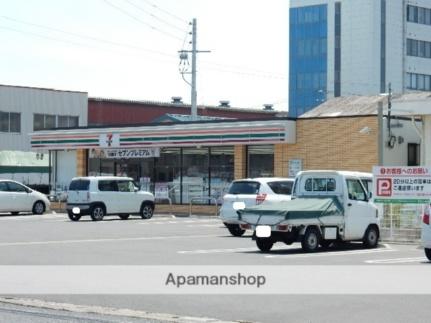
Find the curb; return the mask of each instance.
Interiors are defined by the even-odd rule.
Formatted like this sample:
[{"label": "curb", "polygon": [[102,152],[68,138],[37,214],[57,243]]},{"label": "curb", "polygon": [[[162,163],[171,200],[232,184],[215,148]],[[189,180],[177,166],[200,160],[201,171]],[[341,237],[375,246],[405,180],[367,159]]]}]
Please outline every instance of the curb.
[{"label": "curb", "polygon": [[154,321],[177,323],[237,323],[242,321],[224,321],[216,319],[204,317],[198,317],[182,316],[164,313],[157,313],[138,310],[97,306],[87,305],[78,305],[67,303],[62,303],[33,299],[6,297],[0,297],[0,303],[44,309],[66,311],[76,313],[80,313],[104,315],[116,316],[134,318],[146,319]]}]

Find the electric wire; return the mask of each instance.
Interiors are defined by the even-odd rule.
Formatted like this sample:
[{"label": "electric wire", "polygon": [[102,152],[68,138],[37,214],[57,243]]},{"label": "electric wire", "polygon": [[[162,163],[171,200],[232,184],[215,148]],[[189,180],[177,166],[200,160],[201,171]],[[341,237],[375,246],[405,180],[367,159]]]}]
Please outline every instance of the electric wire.
[{"label": "electric wire", "polygon": [[171,33],[164,31],[146,22],[134,15],[129,13],[129,12],[118,6],[107,0],[104,0],[104,2],[113,8],[127,16],[143,25],[147,26],[147,27],[164,35],[177,40],[182,41],[182,39],[176,36]]},{"label": "electric wire", "polygon": [[[127,54],[131,54],[131,52],[126,50],[127,51],[121,51],[119,50],[102,48],[83,43],[78,42],[70,40],[56,38],[51,36],[42,35],[37,33],[17,29],[0,25],[0,29],[1,29],[18,33],[25,35],[28,35],[44,39],[51,41],[64,43],[76,46],[77,47],[87,48],[87,49],[103,51],[104,53],[109,52],[113,53],[117,55],[119,54],[123,55]],[[153,57],[150,57],[149,60],[163,62],[169,62],[171,63],[177,60],[166,58],[162,59]]]},{"label": "electric wire", "polygon": [[[52,27],[21,20],[20,20],[6,16],[0,16],[0,18],[20,24],[47,30],[79,38],[93,41],[120,48],[124,50],[131,49],[135,51],[140,51],[150,53],[150,54],[163,56],[173,60],[179,59],[177,55],[170,54],[150,49],[135,45],[108,40],[92,36],[79,34],[74,32],[67,31]],[[202,69],[223,73],[225,73],[247,77],[274,79],[278,79],[283,80],[287,78],[280,75],[258,70],[252,69],[248,72],[245,67],[236,67],[232,65],[227,65],[203,61],[201,70]],[[96,46],[73,40],[58,38],[37,33],[30,31],[22,30],[6,26],[0,26],[0,29],[7,30],[23,34],[31,35],[40,38],[42,38],[53,41],[71,44],[75,46],[102,50]],[[183,48],[184,50],[187,38],[189,34],[188,32],[183,40]],[[110,51],[118,54],[120,51]]]},{"label": "electric wire", "polygon": [[[37,24],[25,21],[19,20],[6,16],[0,16],[1,18],[21,24],[39,28],[64,34],[80,38],[107,44],[110,45],[129,48],[136,50],[143,51],[158,55],[175,58],[176,56],[174,55],[158,51],[135,45],[119,42],[104,39],[92,36],[80,34],[51,27],[45,25]],[[44,37],[40,35],[36,35],[39,37]],[[24,33],[26,31],[18,31]],[[7,29],[7,26],[2,28]],[[62,41],[67,42],[66,39]],[[26,33],[31,33],[30,31]]]},{"label": "electric wire", "polygon": [[168,26],[181,32],[182,34],[185,30],[184,29],[177,26],[165,20],[150,12],[138,5],[129,0],[123,0],[135,8],[144,13],[148,15],[154,19]]},{"label": "electric wire", "polygon": [[150,1],[146,0],[140,0],[148,4],[156,9],[157,9],[162,12],[169,16],[182,22],[188,23],[188,21],[166,10],[161,8]]}]

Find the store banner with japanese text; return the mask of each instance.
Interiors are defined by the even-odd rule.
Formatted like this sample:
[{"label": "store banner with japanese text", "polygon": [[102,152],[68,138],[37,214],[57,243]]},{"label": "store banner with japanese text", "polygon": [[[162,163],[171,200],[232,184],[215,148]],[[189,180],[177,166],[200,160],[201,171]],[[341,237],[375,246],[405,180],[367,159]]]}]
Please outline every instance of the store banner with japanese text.
[{"label": "store banner with japanese text", "polygon": [[390,166],[373,166],[374,185],[374,191],[373,195],[375,203],[404,203],[425,204],[430,202],[431,196],[431,167],[426,167]]},{"label": "store banner with japanese text", "polygon": [[118,159],[142,158],[160,157],[160,148],[138,148],[136,149],[91,149],[89,156],[91,158],[97,158]]}]

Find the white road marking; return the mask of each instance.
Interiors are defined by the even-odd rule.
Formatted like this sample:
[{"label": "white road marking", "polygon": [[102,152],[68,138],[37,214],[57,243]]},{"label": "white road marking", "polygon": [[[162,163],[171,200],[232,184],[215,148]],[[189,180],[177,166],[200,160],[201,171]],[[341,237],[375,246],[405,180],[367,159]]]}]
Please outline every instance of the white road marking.
[{"label": "white road marking", "polygon": [[196,223],[198,224],[194,224],[186,225],[186,227],[194,228],[197,227],[223,227],[219,224],[202,224]]},{"label": "white road marking", "polygon": [[235,323],[232,321],[224,321],[212,318],[204,317],[197,317],[185,316],[163,313],[157,313],[139,310],[135,310],[122,308],[115,308],[98,306],[84,305],[79,305],[67,303],[63,303],[33,299],[2,297],[0,297],[0,303],[44,309],[47,309],[61,311],[66,311],[74,313],[84,313],[115,316],[122,317],[126,317],[144,319],[149,321],[179,323]]},{"label": "white road marking", "polygon": [[[237,248],[217,249],[207,249],[193,250],[177,251],[177,253],[182,254],[203,254],[224,253],[231,253],[249,251],[258,251],[257,247],[246,247],[242,248]],[[287,249],[285,245],[284,247],[274,248],[271,250],[282,250]],[[287,248],[292,248],[292,246],[287,246]]]},{"label": "white road marking", "polygon": [[186,221],[181,220],[173,221],[169,220],[159,221],[161,220],[153,221],[149,221],[138,223],[141,225],[147,224],[156,225],[175,224],[189,224],[186,226],[192,227],[196,225],[190,225],[193,224],[199,224],[204,225],[204,223],[213,223],[210,225],[219,225],[218,221],[213,220],[209,219],[196,219],[194,220],[184,220]]},{"label": "white road marking", "polygon": [[169,240],[174,239],[201,238],[218,237],[218,235],[186,235],[182,236],[163,236],[147,237],[125,238],[102,238],[98,239],[64,240],[51,240],[45,241],[13,242],[4,242],[0,243],[0,247],[9,246],[19,246],[40,245],[63,244],[86,243],[114,242],[125,241],[134,241]]},{"label": "white road marking", "polygon": [[366,260],[365,263],[378,264],[396,264],[403,263],[422,262],[427,261],[429,260],[425,257],[411,257],[409,258],[402,258],[384,259],[370,260]]}]

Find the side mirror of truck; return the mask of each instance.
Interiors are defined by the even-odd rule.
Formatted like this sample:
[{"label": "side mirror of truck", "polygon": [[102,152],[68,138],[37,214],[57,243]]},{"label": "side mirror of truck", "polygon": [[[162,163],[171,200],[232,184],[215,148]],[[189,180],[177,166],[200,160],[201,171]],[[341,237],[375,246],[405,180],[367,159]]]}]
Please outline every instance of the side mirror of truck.
[{"label": "side mirror of truck", "polygon": [[368,200],[371,200],[372,198],[372,192],[368,192],[367,196]]}]

